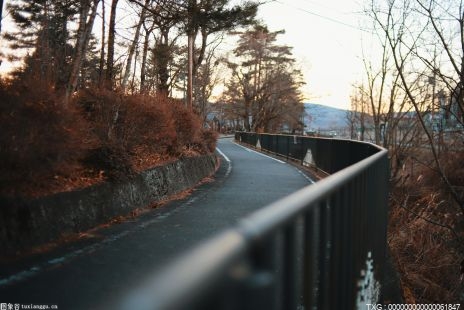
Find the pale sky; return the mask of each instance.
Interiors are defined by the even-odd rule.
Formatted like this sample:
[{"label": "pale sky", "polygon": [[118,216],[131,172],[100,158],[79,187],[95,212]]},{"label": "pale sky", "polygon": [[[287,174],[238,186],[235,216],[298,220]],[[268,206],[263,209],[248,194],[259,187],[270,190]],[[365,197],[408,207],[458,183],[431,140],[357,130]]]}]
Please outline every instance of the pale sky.
[{"label": "pale sky", "polygon": [[361,58],[362,52],[362,42],[369,39],[371,33],[361,30],[360,26],[363,22],[362,7],[362,0],[283,0],[279,1],[272,1],[260,7],[258,17],[264,21],[271,31],[283,29],[287,32],[280,36],[280,42],[292,46],[294,55],[304,74],[307,85],[304,90],[306,98],[304,102],[312,102],[346,109],[350,107],[349,98],[353,83],[362,80],[363,67]]}]

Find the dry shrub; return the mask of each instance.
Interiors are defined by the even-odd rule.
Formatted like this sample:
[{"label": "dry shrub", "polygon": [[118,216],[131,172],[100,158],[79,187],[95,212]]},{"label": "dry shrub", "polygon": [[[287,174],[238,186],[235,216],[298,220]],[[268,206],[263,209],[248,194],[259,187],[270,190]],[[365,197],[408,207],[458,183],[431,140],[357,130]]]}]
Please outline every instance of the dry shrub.
[{"label": "dry shrub", "polygon": [[195,150],[193,154],[204,153],[214,150],[214,135],[203,133],[199,118],[176,101],[162,97],[135,95],[126,95],[102,89],[90,89],[82,90],[74,97],[69,105],[65,107],[54,89],[41,80],[27,81],[24,77],[8,84],[0,80],[0,120],[2,127],[0,134],[0,195],[38,196],[89,185],[106,179],[119,180],[132,176],[135,170],[139,171],[174,159],[182,155],[189,155],[188,150]]},{"label": "dry shrub", "polygon": [[203,129],[202,132],[202,140],[205,148],[208,153],[211,153],[215,151],[218,137],[218,133],[216,131]]},{"label": "dry shrub", "polygon": [[146,156],[151,153],[165,153],[172,149],[175,139],[175,133],[172,116],[165,102],[158,102],[152,97],[138,95],[126,96],[119,93],[102,89],[87,89],[81,91],[76,97],[76,104],[82,106],[86,112],[86,118],[91,122],[92,128],[99,140],[99,146],[90,152],[84,162],[89,166],[102,170],[107,178],[111,180],[119,180],[131,177],[134,173],[133,158],[141,155]]},{"label": "dry shrub", "polygon": [[85,89],[80,91],[74,99],[72,104],[80,107],[84,111],[85,117],[89,123],[92,131],[98,139],[98,143],[93,149],[89,151],[83,162],[86,166],[103,172],[105,177],[110,180],[117,180],[124,179],[133,175],[133,171],[125,143],[118,134],[118,126],[121,122],[120,115],[124,106],[124,101],[121,94],[104,89]]},{"label": "dry shrub", "polygon": [[89,121],[92,127],[92,130],[101,141],[109,140],[113,134],[114,128],[118,121],[118,116],[124,101],[122,94],[104,89],[90,88],[92,89],[83,89],[75,96],[74,96],[72,104],[81,107],[84,113],[85,118]]},{"label": "dry shrub", "polygon": [[177,137],[174,118],[176,116],[172,111],[168,99],[160,98],[144,95],[132,95],[126,96],[112,91],[96,89],[88,89],[80,92],[76,98],[76,103],[84,108],[86,112],[86,118],[92,123],[93,129],[99,138],[103,145],[109,145],[116,144],[124,148],[128,154],[132,154],[135,149],[142,146],[153,152],[164,153],[169,151],[174,148],[176,137]]},{"label": "dry shrub", "polygon": [[448,152],[442,156],[442,162],[444,170],[449,181],[451,183],[462,201],[464,201],[464,164],[463,166],[464,158],[464,152],[460,151],[461,152]]},{"label": "dry shrub", "polygon": [[125,148],[113,141],[107,141],[90,150],[82,162],[88,167],[95,170],[101,171],[106,179],[113,181],[124,180],[128,179],[134,175],[134,171],[131,162],[130,157]]},{"label": "dry shrub", "polygon": [[118,129],[120,137],[125,141],[127,146],[131,153],[136,148],[142,148],[154,153],[161,154],[172,153],[176,146],[176,141],[178,133],[175,127],[175,118],[177,117],[173,112],[169,100],[161,97],[156,97],[137,95],[127,97],[125,108],[121,117],[121,123]]},{"label": "dry shrub", "polygon": [[197,153],[203,154],[210,153],[215,151],[218,136],[217,132],[208,129],[202,128],[202,122],[199,116],[192,112],[179,101],[172,105],[175,116],[175,124],[177,136],[177,147],[181,149],[185,152],[186,149],[193,150]]},{"label": "dry shrub", "polygon": [[142,170],[154,165],[162,163],[179,156],[209,152],[214,149],[214,135],[204,135],[199,118],[179,102],[162,96],[134,95],[123,95],[105,90],[93,89],[88,89],[80,92],[76,97],[76,104],[83,107],[87,119],[91,122],[93,130],[98,137],[101,146],[92,151],[86,161],[88,165],[104,171],[106,176],[112,179],[119,179],[132,174],[134,170]]},{"label": "dry shrub", "polygon": [[173,102],[172,106],[173,112],[175,115],[175,128],[177,135],[177,151],[180,152],[186,148],[193,148],[197,149],[199,147],[201,148],[202,141],[201,140],[201,122],[199,117],[182,104],[177,102]]},{"label": "dry shrub", "polygon": [[79,169],[79,160],[84,157],[86,152],[95,142],[91,134],[88,130],[89,126],[81,116],[80,111],[72,105],[65,107],[51,88],[40,81],[21,81],[8,86],[4,82],[0,86],[0,122],[2,126],[0,133],[0,192],[4,195],[15,195],[26,192],[30,193],[39,190],[49,190],[51,180],[60,176],[69,176],[73,170]]},{"label": "dry shrub", "polygon": [[[439,303],[445,300],[449,302],[459,302],[461,285],[459,269],[461,260],[454,240],[454,236],[445,228],[432,224],[423,218],[433,218],[429,212],[423,212],[420,216],[414,215],[399,206],[394,206],[390,216],[389,239],[389,246],[397,263],[401,277],[401,282],[406,303]],[[412,200],[413,206],[406,207],[420,211],[419,205],[415,208]]]},{"label": "dry shrub", "polygon": [[[464,254],[462,220],[463,216],[460,212],[456,203],[450,196],[439,175],[424,164],[432,162],[429,154],[423,150],[416,150],[412,157],[420,159],[421,164],[411,160],[402,168],[403,177],[402,182],[393,187],[391,194],[391,206],[389,224],[388,242],[400,272],[404,298],[406,303],[420,303],[424,304],[433,303],[459,303],[462,298],[462,288],[460,265]],[[442,156],[442,163],[449,179],[454,185],[462,186],[462,157],[456,153]]]}]

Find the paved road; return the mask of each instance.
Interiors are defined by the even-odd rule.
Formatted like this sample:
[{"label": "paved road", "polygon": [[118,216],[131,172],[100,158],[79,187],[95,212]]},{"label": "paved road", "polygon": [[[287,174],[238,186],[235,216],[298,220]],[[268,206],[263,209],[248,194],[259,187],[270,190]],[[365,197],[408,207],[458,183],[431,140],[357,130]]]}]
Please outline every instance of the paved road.
[{"label": "paved road", "polygon": [[215,181],[200,186],[188,198],[174,202],[129,221],[96,231],[93,236],[61,247],[50,252],[0,266],[0,303],[57,305],[59,309],[94,309],[110,302],[141,281],[145,275],[154,271],[177,255],[217,232],[233,225],[242,217],[305,186],[309,185],[311,181],[294,167],[250,150],[236,144],[230,139],[220,139],[218,147],[222,160],[221,166],[215,176]]}]

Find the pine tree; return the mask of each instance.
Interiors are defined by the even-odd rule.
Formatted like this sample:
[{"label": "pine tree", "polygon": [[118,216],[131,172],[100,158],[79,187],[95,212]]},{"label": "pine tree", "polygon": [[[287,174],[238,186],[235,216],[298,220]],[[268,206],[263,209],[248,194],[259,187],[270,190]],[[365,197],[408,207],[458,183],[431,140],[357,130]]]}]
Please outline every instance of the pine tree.
[{"label": "pine tree", "polygon": [[100,49],[98,40],[92,35],[90,39],[80,71],[78,84],[78,88],[83,88],[98,84],[100,80],[100,67],[99,69],[100,61]]},{"label": "pine tree", "polygon": [[[26,1],[24,0],[13,0],[8,3],[7,8],[18,30],[6,32],[3,37],[10,42],[9,47],[14,50],[30,50],[28,58],[25,62],[27,66],[23,69],[29,74],[33,74],[43,81],[47,81],[56,87],[62,87],[66,83],[69,64],[69,57],[72,52],[72,47],[69,42],[70,40],[70,32],[68,28],[68,22],[72,20],[77,12],[77,0],[71,0],[54,1],[48,0]],[[9,56],[14,59],[16,52]]]},{"label": "pine tree", "polygon": [[[193,38],[193,42],[198,37],[200,43],[198,47],[193,46],[192,50],[194,51],[192,66],[193,75],[196,75],[199,68],[204,60],[208,42],[208,38],[212,34],[224,31],[228,31],[237,27],[248,25],[253,23],[257,11],[258,3],[250,1],[242,5],[238,5],[232,6],[230,0],[152,0],[149,6],[147,1],[139,0],[128,0],[146,9],[148,13],[147,17],[152,19],[159,31],[159,35],[154,50],[156,63],[152,65],[156,68],[157,91],[161,93],[167,94],[172,86],[175,82],[175,77],[169,69],[170,65],[175,59],[173,52],[176,50],[173,37],[177,37],[177,34],[173,35],[174,30]],[[179,71],[173,71],[178,75]]]},{"label": "pine tree", "polygon": [[294,60],[289,46],[276,44],[277,37],[283,31],[270,32],[266,26],[256,25],[251,29],[238,34],[240,36],[234,52],[237,62],[227,62],[232,72],[232,77],[227,86],[226,94],[231,102],[236,102],[235,114],[243,119],[246,130],[261,131],[269,132],[280,129],[284,126],[291,127],[286,129],[296,129],[299,125],[299,119],[303,111],[303,106],[300,99],[301,73],[293,67]]},{"label": "pine tree", "polygon": [[185,19],[185,30],[187,33],[191,32],[194,37],[201,36],[201,44],[196,50],[196,54],[194,58],[194,65],[193,72],[195,73],[204,60],[208,38],[212,34],[225,31],[229,31],[241,26],[245,26],[254,24],[258,6],[258,2],[248,2],[242,5],[237,5],[230,7],[231,0],[198,0],[187,0],[184,5],[187,9]]}]

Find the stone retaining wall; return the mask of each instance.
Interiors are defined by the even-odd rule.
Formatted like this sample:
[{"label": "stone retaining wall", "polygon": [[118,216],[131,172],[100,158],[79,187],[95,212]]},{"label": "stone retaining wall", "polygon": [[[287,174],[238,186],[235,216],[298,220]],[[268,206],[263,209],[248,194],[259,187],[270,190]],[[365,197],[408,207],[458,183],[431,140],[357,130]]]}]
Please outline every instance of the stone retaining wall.
[{"label": "stone retaining wall", "polygon": [[216,165],[216,158],[213,154],[192,158],[185,158],[169,164],[148,170],[127,181],[116,183],[107,182],[72,192],[65,192],[33,200],[16,200],[0,198],[0,243],[2,255],[10,255],[22,250],[47,243],[67,235],[82,232],[109,221],[114,217],[127,215],[135,209],[150,205],[162,199],[194,186],[202,179],[213,173]]}]

